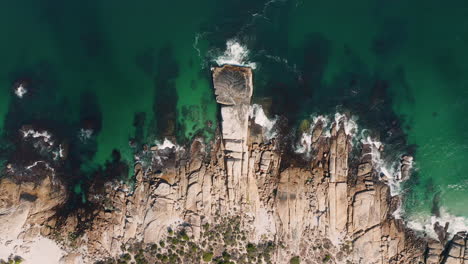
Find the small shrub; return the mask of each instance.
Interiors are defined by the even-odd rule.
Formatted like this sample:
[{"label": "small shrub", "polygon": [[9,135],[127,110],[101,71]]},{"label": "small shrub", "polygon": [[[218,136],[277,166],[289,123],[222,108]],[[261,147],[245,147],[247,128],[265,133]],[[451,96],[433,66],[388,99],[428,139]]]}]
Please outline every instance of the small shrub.
[{"label": "small shrub", "polygon": [[135,260],[137,264],[147,264],[148,262],[145,257],[144,254],[143,250],[140,250],[136,256],[135,254]]},{"label": "small shrub", "polygon": [[131,258],[130,254],[126,253],[122,255],[121,254],[121,259],[126,261],[130,261],[131,259]]},{"label": "small shrub", "polygon": [[247,253],[250,255],[255,253],[256,251],[257,250],[255,245],[251,243],[248,243],[247,246]]},{"label": "small shrub", "polygon": [[189,240],[189,237],[183,229],[179,234],[179,236],[182,240],[187,241]]},{"label": "small shrub", "polygon": [[170,242],[174,245],[175,245],[179,244],[179,240],[176,238],[174,237],[170,239],[169,242]]},{"label": "small shrub", "polygon": [[157,249],[157,245],[156,244],[152,244],[150,248],[151,251],[156,251]]},{"label": "small shrub", "polygon": [[208,262],[210,262],[212,260],[213,256],[213,252],[207,252],[203,253],[203,261]]},{"label": "small shrub", "polygon": [[300,264],[300,260],[299,256],[295,256],[290,259],[290,264]]},{"label": "small shrub", "polygon": [[222,254],[223,259],[227,261],[229,261],[231,257],[231,256],[228,252],[224,251]]},{"label": "small shrub", "polygon": [[323,259],[323,263],[326,263],[330,261],[331,260],[331,256],[328,254],[327,253]]}]

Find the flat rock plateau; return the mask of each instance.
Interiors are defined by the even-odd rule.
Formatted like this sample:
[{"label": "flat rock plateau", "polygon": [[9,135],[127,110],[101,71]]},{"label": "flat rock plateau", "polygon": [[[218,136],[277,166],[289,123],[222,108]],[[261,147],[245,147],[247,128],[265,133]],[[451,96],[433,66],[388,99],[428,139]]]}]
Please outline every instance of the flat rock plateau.
[{"label": "flat rock plateau", "polygon": [[[345,129],[346,117],[334,123],[328,132],[319,122],[312,132],[311,156],[295,163],[295,157],[283,148],[281,132],[274,139],[266,140],[265,131],[250,118],[251,98],[253,93],[252,70],[247,67],[226,65],[212,69],[214,90],[220,113],[220,126],[215,140],[208,146],[196,137],[189,146],[161,148],[154,146],[146,150],[152,162],[137,162],[135,166],[135,184],[131,187],[119,182],[108,182],[91,187],[87,195],[89,209],[79,209],[63,216],[61,209],[67,200],[65,188],[50,170],[40,182],[16,181],[10,177],[2,178],[0,185],[0,249],[25,258],[26,263],[38,263],[31,252],[39,239],[53,241],[56,249],[44,263],[298,263],[439,263],[454,264],[468,263],[467,233],[447,234],[442,226],[437,227],[438,239],[419,236],[404,226],[403,220],[393,217],[400,203],[398,196],[391,196],[389,187],[379,176],[372,161],[372,147],[365,144],[352,144],[352,137]],[[403,158],[401,171],[407,172]]]}]

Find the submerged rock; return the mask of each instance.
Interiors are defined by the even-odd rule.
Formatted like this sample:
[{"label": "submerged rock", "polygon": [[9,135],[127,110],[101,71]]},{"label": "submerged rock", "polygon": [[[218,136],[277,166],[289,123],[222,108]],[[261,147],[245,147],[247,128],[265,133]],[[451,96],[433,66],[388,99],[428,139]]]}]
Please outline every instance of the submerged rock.
[{"label": "submerged rock", "polygon": [[[69,215],[61,225],[56,224],[54,207],[64,203],[66,197],[61,185],[54,186],[48,177],[35,187],[2,179],[0,197],[0,219],[17,219],[13,221],[0,221],[2,229],[16,231],[0,233],[0,243],[6,244],[9,240],[40,235],[59,240],[64,250],[62,263],[92,263],[107,259],[145,259],[150,263],[169,261],[176,263],[199,263],[211,261],[234,261],[238,263],[286,263],[299,261],[305,263],[468,263],[467,233],[459,233],[452,239],[441,233],[441,239],[419,238],[398,219],[392,217],[400,198],[390,196],[390,187],[381,181],[371,158],[369,146],[363,145],[359,160],[351,162],[351,137],[344,125],[331,126],[329,137],[321,137],[323,126],[313,132],[311,157],[306,165],[282,167],[282,159],[287,159],[274,142],[263,142],[261,137],[250,135],[249,110],[252,93],[252,71],[248,68],[227,65],[213,70],[213,82],[221,113],[221,128],[209,154],[205,152],[206,147],[201,140],[194,140],[188,152],[168,143],[146,149],[153,157],[151,165],[139,163],[135,168],[135,185],[133,189],[116,182],[106,184],[104,192],[97,194],[90,191],[88,200],[99,206],[89,216],[79,211]],[[403,156],[401,171],[408,174],[412,158]]]}]

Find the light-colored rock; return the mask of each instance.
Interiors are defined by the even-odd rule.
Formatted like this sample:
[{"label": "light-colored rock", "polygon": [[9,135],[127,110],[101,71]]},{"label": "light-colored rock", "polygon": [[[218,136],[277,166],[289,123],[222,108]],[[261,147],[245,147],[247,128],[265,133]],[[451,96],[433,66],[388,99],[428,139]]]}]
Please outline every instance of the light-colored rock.
[{"label": "light-colored rock", "polygon": [[[145,172],[140,164],[135,167],[136,181],[133,189],[119,183],[108,183],[104,195],[95,197],[90,193],[90,201],[100,206],[87,221],[89,227],[72,243],[67,238],[81,223],[78,219],[84,215],[79,211],[70,215],[61,230],[54,221],[55,207],[64,203],[66,196],[60,185],[55,186],[48,177],[38,185],[29,183],[19,184],[6,179],[0,181],[0,245],[5,245],[12,239],[33,240],[42,234],[51,237],[58,232],[64,240],[63,246],[67,255],[61,258],[61,263],[88,263],[122,254],[124,247],[140,242],[146,245],[158,243],[168,235],[168,227],[173,230],[184,229],[196,243],[202,239],[202,226],[206,224],[226,224],[227,219],[240,219],[239,227],[246,232],[246,240],[252,243],[274,242],[273,263],[288,263],[293,256],[300,256],[301,263],[365,263],[373,264],[402,263],[467,263],[467,233],[458,234],[446,244],[430,239],[418,238],[392,215],[397,197],[391,197],[388,186],[379,180],[372,163],[369,146],[362,146],[362,156],[359,163],[350,163],[351,139],[342,125],[334,125],[330,132],[331,137],[322,137],[322,129],[313,132],[312,155],[306,167],[283,166],[281,153],[274,142],[262,142],[263,138],[249,135],[249,110],[252,93],[252,71],[248,68],[227,65],[213,70],[213,80],[217,102],[221,108],[221,129],[208,154],[203,151],[205,147],[201,141],[194,141],[188,153],[175,148],[165,151],[154,149],[158,156],[157,172]],[[412,158],[402,158],[402,173],[409,173]],[[219,244],[213,251],[219,255],[228,248]]]}]

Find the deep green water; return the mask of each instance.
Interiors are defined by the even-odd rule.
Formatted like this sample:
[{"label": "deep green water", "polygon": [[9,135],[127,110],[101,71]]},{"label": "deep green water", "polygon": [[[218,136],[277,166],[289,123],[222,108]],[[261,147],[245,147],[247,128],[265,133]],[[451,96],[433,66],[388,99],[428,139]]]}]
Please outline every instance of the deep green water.
[{"label": "deep green water", "polygon": [[[214,130],[206,125],[210,121],[216,126],[216,106],[210,86],[210,61],[222,52],[228,39],[235,38],[250,50],[250,60],[258,64],[255,73],[255,99],[271,98],[271,114],[286,114],[292,126],[313,113],[333,113],[338,108],[348,110],[360,117],[359,126],[371,128],[389,148],[389,156],[404,152],[414,153],[416,171],[405,185],[405,208],[407,218],[428,217],[442,207],[451,214],[468,217],[468,210],[465,205],[468,201],[468,115],[468,79],[465,75],[468,70],[468,4],[463,0],[435,1],[372,0],[360,1],[272,1],[242,0],[213,1],[141,1],[137,3],[119,0],[51,1],[16,0],[0,2],[0,125],[5,135],[14,135],[22,124],[38,121],[45,122],[75,147],[74,174],[88,175],[111,159],[112,150],[117,149],[126,163],[132,163],[134,150],[128,145],[131,137],[141,144],[168,137],[181,143],[201,133],[209,140]],[[17,78],[30,78],[35,91],[21,99],[16,98],[10,87]],[[84,148],[77,139],[77,132],[90,120],[94,120],[95,136]]]}]

